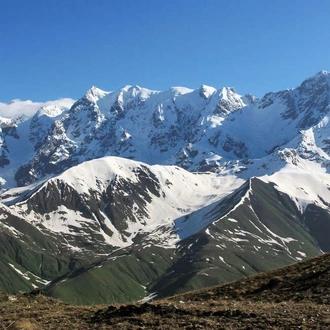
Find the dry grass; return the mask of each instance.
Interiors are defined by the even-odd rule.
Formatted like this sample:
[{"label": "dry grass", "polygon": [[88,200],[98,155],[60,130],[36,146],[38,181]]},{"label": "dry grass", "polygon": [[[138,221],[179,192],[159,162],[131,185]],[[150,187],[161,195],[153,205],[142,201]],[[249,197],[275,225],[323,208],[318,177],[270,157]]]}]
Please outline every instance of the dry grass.
[{"label": "dry grass", "polygon": [[327,254],[307,262],[276,270],[268,273],[256,275],[224,286],[191,292],[150,303],[140,304],[83,307],[70,305],[42,295],[22,294],[15,296],[7,294],[0,294],[0,330],[7,329],[24,330],[54,329],[58,330],[65,329],[75,330],[96,329],[172,329],[273,329],[330,329],[330,255]]},{"label": "dry grass", "polygon": [[20,319],[22,320],[14,321],[5,329],[12,330],[42,330],[42,328],[38,325],[37,325],[35,321],[27,319]]}]

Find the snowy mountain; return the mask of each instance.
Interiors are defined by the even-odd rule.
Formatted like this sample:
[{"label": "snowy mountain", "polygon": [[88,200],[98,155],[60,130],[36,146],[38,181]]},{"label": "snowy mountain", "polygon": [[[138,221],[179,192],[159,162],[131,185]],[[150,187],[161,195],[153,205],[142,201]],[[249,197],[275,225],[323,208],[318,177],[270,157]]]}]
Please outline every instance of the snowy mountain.
[{"label": "snowy mountain", "polygon": [[85,161],[110,155],[133,159],[150,164],[177,165],[190,171],[226,171],[233,172],[250,168],[246,165],[250,160],[263,158],[286,146],[302,149],[306,139],[313,139],[316,131],[317,147],[326,152],[319,157],[327,159],[326,153],[328,144],[326,132],[329,107],[329,74],[323,71],[305,81],[299,87],[289,90],[267,94],[261,99],[257,99],[250,95],[239,96],[233,88],[223,88],[219,90],[204,85],[198,90],[176,87],[164,92],[152,91],[136,86],[127,86],[115,92],[105,92],[97,88],[93,87],[67,111],[57,106],[50,106],[42,108],[32,117],[26,120],[6,119],[1,121],[1,167],[0,175],[8,182],[7,187],[22,186],[60,172]]},{"label": "snowy mountain", "polygon": [[328,238],[330,227],[330,136],[330,74],[322,71],[291,90],[267,93],[261,100],[250,95],[241,96],[232,88],[217,89],[204,85],[196,90],[176,86],[165,92],[148,90],[137,86],[126,86],[118,91],[106,92],[93,87],[69,109],[56,105],[43,106],[32,117],[0,118],[1,138],[0,175],[3,182],[0,224],[1,267],[0,288],[12,292],[45,286],[48,294],[73,302],[82,303],[137,300],[149,295],[161,296],[220,283],[314,256],[330,249]]}]

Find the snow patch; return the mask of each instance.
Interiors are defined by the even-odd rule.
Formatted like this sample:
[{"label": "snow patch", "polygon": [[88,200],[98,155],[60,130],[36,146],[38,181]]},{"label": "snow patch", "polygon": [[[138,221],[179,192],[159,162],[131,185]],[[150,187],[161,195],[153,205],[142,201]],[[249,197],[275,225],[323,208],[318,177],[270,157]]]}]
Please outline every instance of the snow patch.
[{"label": "snow patch", "polygon": [[158,296],[158,293],[156,292],[154,292],[150,294],[137,302],[141,303],[145,303],[150,301],[154,299]]}]

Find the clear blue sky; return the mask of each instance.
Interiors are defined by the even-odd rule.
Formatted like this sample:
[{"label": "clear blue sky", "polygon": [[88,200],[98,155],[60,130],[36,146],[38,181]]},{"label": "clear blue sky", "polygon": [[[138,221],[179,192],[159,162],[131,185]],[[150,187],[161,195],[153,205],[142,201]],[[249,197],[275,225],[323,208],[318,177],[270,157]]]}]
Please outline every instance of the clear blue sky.
[{"label": "clear blue sky", "polygon": [[215,87],[234,86],[239,94],[251,93],[259,97],[269,91],[295,87],[308,77],[323,69],[330,72],[330,0],[131,0],[0,0],[0,102],[8,102],[13,99],[40,101],[52,100],[64,97],[79,98],[93,85],[108,91],[117,89],[126,85],[139,85],[150,89],[165,90],[173,86],[184,86],[198,89],[203,83]]}]

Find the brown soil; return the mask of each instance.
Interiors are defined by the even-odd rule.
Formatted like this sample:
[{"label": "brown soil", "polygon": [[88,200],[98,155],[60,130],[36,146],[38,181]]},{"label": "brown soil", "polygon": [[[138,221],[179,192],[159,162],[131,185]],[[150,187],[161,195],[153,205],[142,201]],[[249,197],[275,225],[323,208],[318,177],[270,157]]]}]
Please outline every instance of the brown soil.
[{"label": "brown soil", "polygon": [[222,286],[192,292],[149,303],[139,304],[81,307],[69,305],[40,294],[22,294],[18,295],[0,294],[0,329],[24,329],[29,330],[52,329],[163,329],[311,329],[330,329],[330,254],[326,254],[314,259],[270,272],[256,275],[245,279]]}]

